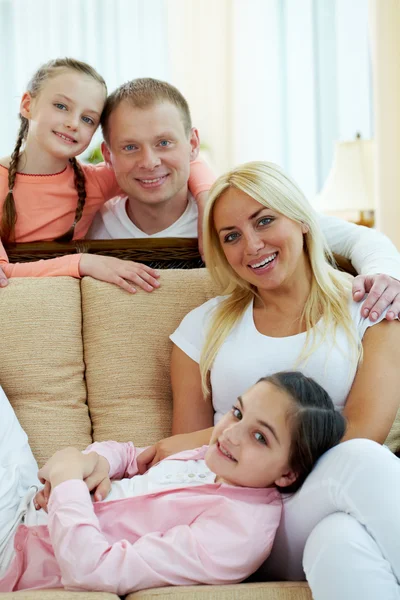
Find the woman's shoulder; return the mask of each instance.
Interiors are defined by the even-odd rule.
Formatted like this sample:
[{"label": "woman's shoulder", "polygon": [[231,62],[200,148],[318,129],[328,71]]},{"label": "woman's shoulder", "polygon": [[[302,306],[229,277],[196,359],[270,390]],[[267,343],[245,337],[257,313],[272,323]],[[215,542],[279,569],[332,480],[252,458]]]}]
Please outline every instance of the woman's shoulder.
[{"label": "woman's shoulder", "polygon": [[212,298],[195,308],[190,311],[187,316],[191,315],[191,318],[202,318],[211,316],[213,310],[219,306],[228,296],[218,296]]}]

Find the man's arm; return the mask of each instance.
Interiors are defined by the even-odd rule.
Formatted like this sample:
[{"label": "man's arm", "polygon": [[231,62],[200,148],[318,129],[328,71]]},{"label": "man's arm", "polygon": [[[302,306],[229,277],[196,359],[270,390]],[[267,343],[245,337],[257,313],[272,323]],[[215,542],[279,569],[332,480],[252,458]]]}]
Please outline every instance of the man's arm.
[{"label": "man's arm", "polygon": [[385,309],[389,307],[386,316],[386,320],[395,320],[400,313],[400,255],[396,248],[386,236],[372,229],[356,225],[334,217],[325,215],[319,215],[320,225],[332,252],[343,256],[348,259],[359,274],[353,281],[353,297],[355,301],[360,301],[368,294],[363,306],[363,317],[369,317],[371,321],[376,321]]},{"label": "man's arm", "polygon": [[357,225],[332,216],[319,214],[319,223],[331,251],[341,255],[350,260],[352,264],[358,273],[364,275],[380,273],[384,273],[400,281],[400,254],[392,242],[383,234],[373,229]]}]

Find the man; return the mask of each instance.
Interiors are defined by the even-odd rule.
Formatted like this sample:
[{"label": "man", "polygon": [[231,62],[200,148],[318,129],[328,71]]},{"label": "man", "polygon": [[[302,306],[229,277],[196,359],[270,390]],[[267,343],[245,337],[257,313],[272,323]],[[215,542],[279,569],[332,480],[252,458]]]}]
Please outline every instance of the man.
[{"label": "man", "polygon": [[[132,80],[121,86],[108,98],[102,117],[102,128],[104,140],[102,150],[106,163],[112,168],[123,193],[107,202],[97,214],[86,237],[90,239],[139,238],[154,237],[197,237],[198,209],[195,201],[188,188],[191,162],[197,158],[199,151],[199,132],[192,126],[189,108],[185,99],[175,87],[165,82],[149,78]],[[197,161],[192,166],[192,173],[205,177],[206,183],[200,187],[201,193],[197,199],[200,204],[213,179],[204,163]]]}]

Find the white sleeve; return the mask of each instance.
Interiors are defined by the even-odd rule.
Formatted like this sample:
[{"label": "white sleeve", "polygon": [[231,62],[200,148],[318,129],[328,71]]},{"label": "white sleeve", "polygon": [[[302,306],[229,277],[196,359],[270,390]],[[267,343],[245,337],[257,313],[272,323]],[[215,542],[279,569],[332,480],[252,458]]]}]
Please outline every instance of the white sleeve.
[{"label": "white sleeve", "polygon": [[400,280],[400,254],[392,242],[383,234],[373,229],[356,225],[335,217],[319,214],[319,223],[331,251],[341,255],[350,260],[357,272],[361,274],[372,274],[383,273]]},{"label": "white sleeve", "polygon": [[199,364],[201,351],[203,347],[207,329],[213,310],[220,302],[225,297],[217,297],[210,300],[189,312],[184,318],[176,330],[169,336],[173,343],[177,346],[188,356]]},{"label": "white sleeve", "polygon": [[95,216],[91,225],[84,239],[92,240],[113,239],[108,232],[105,226],[103,221],[102,212],[98,211]]},{"label": "white sleeve", "polygon": [[363,303],[367,296],[360,302],[356,302],[353,300],[350,301],[350,310],[352,318],[356,328],[359,340],[362,340],[365,333],[368,328],[382,322],[385,318],[388,308],[385,309],[376,321],[372,321],[368,318],[363,317],[361,312],[363,307]]}]

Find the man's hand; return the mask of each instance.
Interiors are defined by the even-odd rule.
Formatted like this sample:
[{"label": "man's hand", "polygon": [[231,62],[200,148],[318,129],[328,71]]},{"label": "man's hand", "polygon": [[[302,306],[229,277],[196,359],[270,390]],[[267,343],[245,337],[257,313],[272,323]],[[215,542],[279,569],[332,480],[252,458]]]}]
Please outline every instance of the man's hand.
[{"label": "man's hand", "polygon": [[4,272],[0,266],[0,289],[1,287],[5,287],[8,285],[8,281],[6,276]]},{"label": "man's hand", "polygon": [[65,449],[55,453],[43,467],[39,470],[38,475],[41,482],[44,483],[44,488],[35,495],[34,502],[36,509],[42,508],[47,511],[47,506],[50,494],[52,488],[66,480],[75,479],[81,479],[85,481],[89,491],[95,490],[94,499],[97,501],[104,499],[108,494],[111,488],[111,483],[109,477],[109,463],[105,458],[95,452],[85,454],[74,448],[65,448]]},{"label": "man's hand", "polygon": [[107,256],[88,254],[83,254],[79,263],[80,276],[90,276],[101,281],[112,283],[131,293],[136,293],[136,285],[149,293],[160,286],[158,279],[160,273],[148,266],[143,264]]},{"label": "man's hand", "polygon": [[355,301],[361,301],[367,293],[368,295],[363,305],[362,313],[364,317],[369,317],[371,321],[376,321],[385,309],[390,307],[386,315],[386,319],[390,321],[398,318],[400,311],[400,282],[390,276],[382,274],[376,275],[359,275],[353,279],[353,297]]}]

